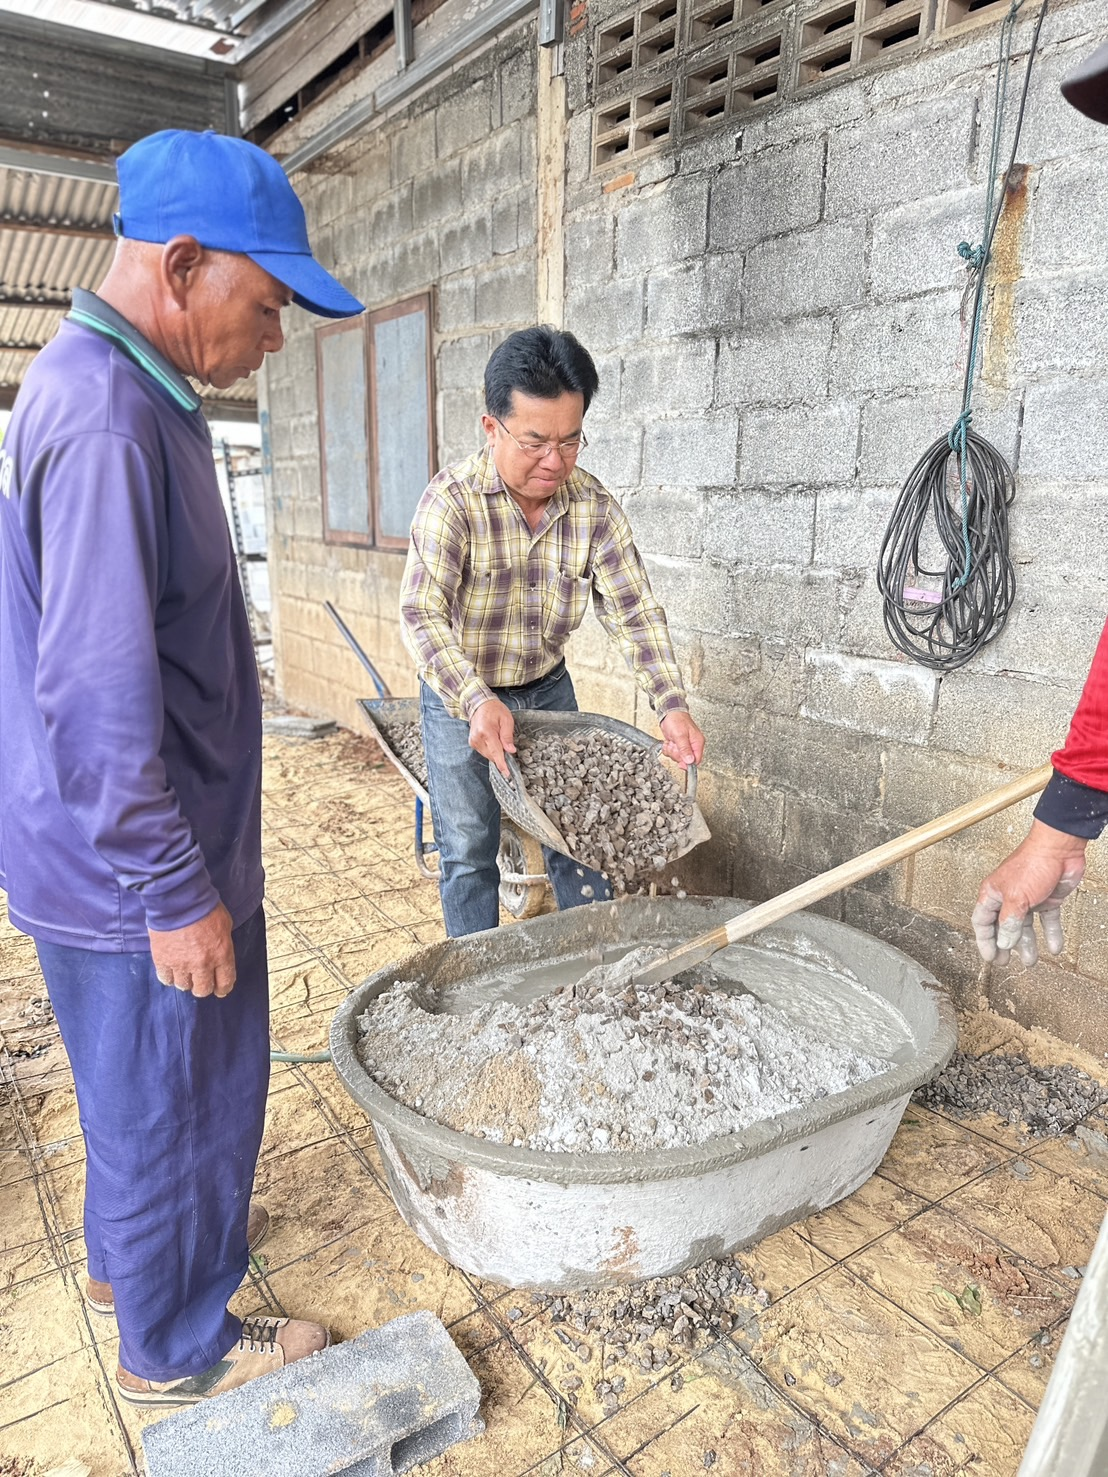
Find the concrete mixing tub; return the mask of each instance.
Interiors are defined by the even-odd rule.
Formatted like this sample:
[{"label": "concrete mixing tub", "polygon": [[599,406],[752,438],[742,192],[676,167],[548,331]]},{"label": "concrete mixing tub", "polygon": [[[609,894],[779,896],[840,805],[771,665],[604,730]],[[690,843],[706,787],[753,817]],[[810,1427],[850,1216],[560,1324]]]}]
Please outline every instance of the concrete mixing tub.
[{"label": "concrete mixing tub", "polygon": [[664,899],[590,906],[426,948],[367,979],[340,1007],[331,1026],[331,1047],[335,1071],[372,1120],[392,1192],[402,1216],[426,1244],[458,1268],[509,1286],[563,1291],[671,1274],[743,1247],[848,1195],[868,1178],[882,1159],[912,1092],[947,1062],[957,1041],[953,1010],[935,980],[905,954],[855,929],[804,913],[718,955],[715,963],[741,987],[832,1039],[887,1059],[887,1070],[861,1084],[695,1147],[662,1151],[561,1154],[495,1144],[441,1127],[399,1103],[371,1078],[357,1057],[358,1018],[372,999],[399,978],[428,983],[445,1009],[537,992],[541,985],[520,990],[519,975],[581,960],[581,969],[643,943],[672,946],[723,922],[744,907],[733,899]]}]

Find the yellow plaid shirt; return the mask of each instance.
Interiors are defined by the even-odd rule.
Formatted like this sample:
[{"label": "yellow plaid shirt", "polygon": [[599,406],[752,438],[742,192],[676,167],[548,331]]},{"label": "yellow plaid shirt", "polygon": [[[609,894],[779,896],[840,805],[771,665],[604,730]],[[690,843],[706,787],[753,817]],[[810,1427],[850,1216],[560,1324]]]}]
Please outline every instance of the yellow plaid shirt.
[{"label": "yellow plaid shirt", "polygon": [[591,600],[603,627],[620,648],[659,717],[688,707],[663,610],[653,595],[625,513],[595,477],[576,467],[548,504],[538,528],[533,531],[498,475],[489,447],[440,472],[426,488],[415,513],[401,596],[402,633],[420,673],[453,716],[466,718],[499,687],[517,687],[545,676],[562,658],[569,635],[581,624]]}]

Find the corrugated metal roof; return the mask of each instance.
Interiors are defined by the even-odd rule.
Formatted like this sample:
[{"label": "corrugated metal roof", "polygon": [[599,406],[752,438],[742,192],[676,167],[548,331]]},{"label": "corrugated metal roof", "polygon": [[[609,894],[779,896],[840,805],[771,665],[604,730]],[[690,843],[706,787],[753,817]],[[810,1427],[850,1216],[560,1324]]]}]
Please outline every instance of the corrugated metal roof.
[{"label": "corrugated metal roof", "polygon": [[[36,351],[53,337],[76,286],[95,288],[108,270],[114,249],[110,229],[118,198],[114,184],[36,171],[36,151],[109,165],[127,142],[157,127],[228,127],[233,72],[216,63],[230,58],[235,42],[254,34],[277,37],[286,12],[302,12],[300,0],[81,0],[0,0],[0,66],[10,159],[0,167],[0,406],[11,401]],[[254,377],[223,391],[201,392],[224,406],[248,411],[257,404]],[[136,67],[148,85],[131,85]]]},{"label": "corrugated metal roof", "polygon": [[[8,308],[0,308],[0,405],[10,401],[23,379],[35,353],[53,338],[64,315],[63,309]],[[248,411],[256,407],[257,389],[255,376],[251,376],[224,390],[201,387],[200,392],[206,400]]]},{"label": "corrugated metal roof", "polygon": [[112,214],[116,207],[117,193],[115,185],[34,173],[22,170],[0,169],[0,225],[9,221],[47,222],[51,225],[101,227],[110,231]]},{"label": "corrugated metal roof", "polygon": [[64,309],[6,307],[0,317],[0,344],[7,346],[15,345],[25,348],[38,348],[52,337],[64,313]]},{"label": "corrugated metal roof", "polygon": [[[118,199],[115,186],[0,167],[0,403],[11,401],[36,351],[54,336],[74,287],[95,288],[108,270],[115,246],[110,223]],[[201,390],[207,399],[248,412],[256,403],[256,383],[253,376],[223,391]]]},{"label": "corrugated metal roof", "polygon": [[94,288],[106,273],[114,251],[113,241],[75,236],[54,236],[45,231],[6,231],[0,225],[0,300],[19,298],[55,300],[59,294],[70,293],[74,287]]},{"label": "corrugated metal roof", "polygon": [[[0,392],[19,386],[33,355],[28,352],[13,352],[12,346],[35,350],[52,338],[74,287],[94,287],[104,277],[114,248],[111,235],[67,234],[81,229],[108,233],[117,193],[113,185],[35,174],[29,171],[0,168]],[[34,306],[44,302],[60,306]]]}]

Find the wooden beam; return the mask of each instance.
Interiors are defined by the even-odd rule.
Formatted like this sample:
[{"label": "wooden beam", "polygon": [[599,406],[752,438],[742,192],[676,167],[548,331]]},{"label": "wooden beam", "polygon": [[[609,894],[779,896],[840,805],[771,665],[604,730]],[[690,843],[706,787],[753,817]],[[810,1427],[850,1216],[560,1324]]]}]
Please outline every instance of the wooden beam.
[{"label": "wooden beam", "polygon": [[257,29],[240,42],[228,56],[228,60],[237,67],[282,35],[286,30],[315,7],[320,0],[287,0],[286,4],[280,7]]},{"label": "wooden beam", "polygon": [[231,400],[221,400],[210,397],[203,397],[201,409],[207,420],[223,420],[243,422],[255,422],[258,417],[256,401]]},{"label": "wooden beam", "polygon": [[114,232],[110,226],[79,224],[59,223],[44,219],[16,219],[0,216],[0,231],[25,232],[62,237],[109,240],[114,240]]},{"label": "wooden beam", "polygon": [[47,311],[52,312],[67,311],[71,305],[71,296],[67,294],[55,294],[49,297],[26,298],[17,294],[0,292],[0,308],[10,308],[29,311]]},{"label": "wooden beam", "polygon": [[0,167],[32,173],[112,184],[116,184],[116,172],[113,164],[73,158],[54,153],[43,153],[28,147],[15,147],[0,145]]}]

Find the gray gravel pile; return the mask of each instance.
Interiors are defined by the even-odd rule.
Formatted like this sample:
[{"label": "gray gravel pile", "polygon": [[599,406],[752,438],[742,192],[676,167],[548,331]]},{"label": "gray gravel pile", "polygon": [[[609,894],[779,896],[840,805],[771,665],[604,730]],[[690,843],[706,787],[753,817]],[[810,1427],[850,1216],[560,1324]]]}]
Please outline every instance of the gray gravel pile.
[{"label": "gray gravel pile", "polygon": [[663,869],[682,852],[688,841],[693,808],[655,753],[601,730],[576,739],[549,733],[519,736],[517,757],[528,794],[565,838],[570,854],[580,863],[607,874],[616,893],[622,893]]},{"label": "gray gravel pile", "polygon": [[[595,1390],[602,1399],[621,1394],[625,1381],[613,1372],[621,1363],[649,1372],[660,1371],[679,1360],[698,1344],[728,1332],[736,1322],[744,1299],[749,1307],[766,1307],[771,1299],[766,1289],[758,1289],[747,1271],[734,1261],[709,1260],[692,1270],[676,1276],[653,1279],[630,1286],[557,1295],[534,1293],[530,1301],[549,1315],[557,1337],[573,1355],[589,1365],[595,1358],[600,1368]],[[522,1309],[512,1308],[508,1316],[513,1321],[522,1316]],[[569,1376],[567,1393],[571,1393],[575,1376]]]},{"label": "gray gravel pile", "polygon": [[390,747],[410,773],[426,788],[427,782],[427,771],[420,724],[416,723],[395,724],[388,730],[386,737]]},{"label": "gray gravel pile", "polygon": [[1072,1064],[1035,1066],[1024,1056],[987,1053],[976,1057],[957,1051],[941,1074],[914,1095],[917,1102],[961,1118],[995,1114],[1013,1126],[1023,1125],[1031,1136],[1042,1137],[1060,1134],[1070,1129],[1095,1108],[1108,1102],[1108,1089]]}]

